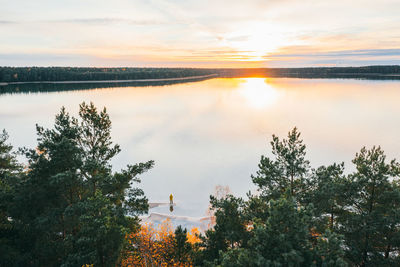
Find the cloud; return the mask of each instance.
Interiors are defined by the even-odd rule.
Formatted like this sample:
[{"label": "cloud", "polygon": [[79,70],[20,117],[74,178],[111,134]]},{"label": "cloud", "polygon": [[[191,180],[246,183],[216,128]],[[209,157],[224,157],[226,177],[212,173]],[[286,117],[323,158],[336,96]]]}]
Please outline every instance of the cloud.
[{"label": "cloud", "polygon": [[241,35],[243,36],[229,37],[225,39],[228,41],[235,41],[233,42],[240,41],[238,42],[242,41],[246,41],[249,40],[250,36],[248,35]]},{"label": "cloud", "polygon": [[[49,64],[55,63],[54,54],[71,54],[81,58],[93,56],[105,65],[111,62],[129,62],[125,55],[134,63],[139,56],[144,63],[176,61],[176,66],[190,62],[205,64],[206,61],[225,62],[237,60],[238,64],[264,61],[264,64],[276,64],[279,60],[290,67],[292,62],[304,60],[306,65],[316,61],[331,64],[336,60],[351,62],[356,59],[361,62],[367,59],[391,62],[399,56],[400,28],[400,18],[397,11],[400,4],[399,0],[384,0],[378,3],[374,0],[355,0],[350,3],[345,0],[308,1],[292,0],[227,0],[223,1],[171,0],[117,0],[113,1],[97,0],[81,1],[77,0],[65,1],[37,0],[40,2],[4,1],[0,23],[1,36],[0,51],[8,54],[39,53],[50,57],[27,57],[25,61],[29,65],[49,59]],[[72,57],[59,58],[58,64],[70,65]],[[14,64],[19,64],[23,60],[19,57]]]},{"label": "cloud", "polygon": [[22,20],[18,21],[8,20],[0,20],[0,24],[22,24],[43,23],[50,24],[55,23],[72,24],[93,25],[101,25],[120,24],[141,25],[145,26],[150,25],[148,26],[157,25],[162,25],[167,23],[167,21],[157,20],[140,20],[120,18],[75,18],[71,19],[39,20]]},{"label": "cloud", "polygon": [[319,58],[328,57],[342,57],[340,58],[349,57],[355,57],[353,56],[360,57],[364,56],[373,57],[371,56],[377,57],[384,56],[382,57],[393,56],[400,56],[400,49],[371,49],[349,50],[338,51],[318,52],[312,52],[312,49],[309,49],[309,51],[301,53],[290,53],[280,54],[279,52],[275,54],[271,54],[263,57],[266,59],[277,58],[282,58],[305,57]]},{"label": "cloud", "polygon": [[[321,66],[354,66],[377,65],[400,65],[400,49],[370,49],[348,50],[335,51],[313,52],[313,48],[299,50],[303,50],[299,52],[288,53],[288,48],[284,54],[277,53],[266,56],[264,58],[268,63],[268,67],[298,67]],[[294,50],[300,48],[293,48]]]},{"label": "cloud", "polygon": [[85,55],[71,54],[60,54],[38,53],[12,53],[8,54],[2,53],[0,55],[0,61],[2,66],[66,66],[64,65],[72,66],[85,66],[89,65],[94,66],[93,62],[95,62],[96,58],[92,56]]},{"label": "cloud", "polygon": [[0,25],[5,24],[12,24],[17,23],[15,21],[7,20],[0,20]]},{"label": "cloud", "polygon": [[75,19],[70,19],[54,20],[44,21],[42,22],[55,23],[63,23],[80,24],[84,24],[89,25],[93,24],[98,25],[119,24],[145,25],[159,25],[167,23],[165,22],[167,21],[155,20],[139,20],[120,18],[77,18]]}]

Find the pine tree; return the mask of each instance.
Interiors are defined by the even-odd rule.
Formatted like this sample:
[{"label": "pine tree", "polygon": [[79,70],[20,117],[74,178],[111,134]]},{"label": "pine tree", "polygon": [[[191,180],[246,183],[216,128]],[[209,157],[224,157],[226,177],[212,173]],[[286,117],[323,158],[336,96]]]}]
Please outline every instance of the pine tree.
[{"label": "pine tree", "polygon": [[138,219],[137,215],[147,211],[148,206],[143,191],[132,186],[140,181],[137,176],[153,167],[153,161],[131,165],[119,172],[113,172],[110,161],[120,150],[119,145],[113,145],[111,138],[111,122],[105,109],[99,112],[93,104],[88,105],[84,103],[80,105],[79,119],[71,117],[63,108],[56,118],[54,129],[47,129],[37,126],[38,142],[37,149],[24,150],[28,160],[28,171],[22,178],[15,195],[13,218],[25,226],[27,236],[30,240],[30,246],[25,256],[31,264],[41,266],[80,266],[84,264],[94,264],[98,266],[111,266],[117,262],[127,233],[138,227]]},{"label": "pine tree", "polygon": [[21,256],[18,250],[18,244],[16,241],[20,239],[19,232],[16,227],[10,216],[10,204],[12,201],[13,196],[15,192],[15,186],[18,182],[21,167],[16,160],[16,155],[13,151],[13,147],[7,143],[8,139],[8,133],[4,130],[0,135],[0,266],[11,266],[17,263],[14,261]]},{"label": "pine tree", "polygon": [[279,140],[277,136],[273,135],[273,140],[271,141],[272,151],[275,159],[271,159],[265,156],[261,156],[261,158],[256,176],[252,176],[253,183],[257,185],[263,196],[267,199],[277,199],[287,192],[292,196],[300,199],[305,185],[305,178],[307,177],[309,169],[309,161],[305,159],[306,153],[306,147],[300,138],[300,134],[295,127],[293,130],[288,133],[288,139]]},{"label": "pine tree", "polygon": [[175,231],[174,235],[175,241],[174,254],[175,262],[182,264],[187,264],[188,266],[191,262],[192,245],[188,242],[188,235],[186,227],[184,230],[181,226],[178,226]]},{"label": "pine tree", "polygon": [[201,237],[203,241],[202,245],[203,249],[199,251],[198,264],[214,263],[217,264],[220,262],[220,253],[225,252],[229,249],[234,249],[242,247],[246,247],[249,236],[246,228],[247,226],[246,218],[244,213],[245,203],[241,198],[237,198],[232,195],[228,195],[220,199],[210,195],[211,208],[214,212],[215,220],[216,224],[213,228],[206,231],[205,236]]},{"label": "pine tree", "polygon": [[369,150],[363,148],[356,155],[353,161],[356,167],[356,171],[349,176],[349,186],[346,198],[348,202],[347,212],[340,218],[342,226],[341,231],[345,235],[347,248],[347,256],[355,265],[366,266],[378,266],[395,265],[395,260],[399,264],[398,255],[400,235],[400,228],[399,224],[400,218],[400,191],[398,186],[399,176],[399,165],[396,161],[386,162],[386,157],[383,151],[380,147],[374,147]]},{"label": "pine tree", "polygon": [[343,258],[342,241],[340,237],[332,233],[328,232],[323,235],[315,235],[312,231],[314,226],[313,219],[313,206],[300,207],[291,196],[269,201],[268,212],[269,216],[266,221],[256,223],[251,231],[251,237],[248,243],[248,247],[228,251],[222,254],[222,266],[347,266]]},{"label": "pine tree", "polygon": [[327,226],[332,232],[337,226],[337,217],[344,212],[344,207],[347,203],[344,192],[347,190],[347,181],[344,172],[344,163],[339,164],[334,164],[327,166],[322,166],[316,169],[311,176],[309,183],[308,202],[314,204],[314,213],[315,219],[319,224],[316,230],[322,232],[323,232]]}]

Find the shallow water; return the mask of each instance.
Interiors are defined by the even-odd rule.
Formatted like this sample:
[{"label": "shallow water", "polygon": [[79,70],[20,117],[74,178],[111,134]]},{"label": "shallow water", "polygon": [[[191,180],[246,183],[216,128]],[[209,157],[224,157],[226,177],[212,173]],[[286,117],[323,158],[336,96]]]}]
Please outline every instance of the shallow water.
[{"label": "shallow water", "polygon": [[270,155],[269,142],[273,133],[283,137],[295,126],[299,128],[307,146],[308,158],[314,167],[344,160],[348,171],[352,170],[351,159],[362,146],[381,145],[390,159],[394,157],[400,158],[400,81],[318,79],[288,79],[284,78],[268,79],[261,78],[231,79],[218,78],[200,82],[148,87],[123,87],[88,90],[19,94],[0,94],[0,128],[4,128],[10,133],[10,142],[15,146],[35,147],[35,123],[51,128],[56,114],[63,105],[73,114],[77,114],[79,103],[93,101],[97,107],[106,106],[113,123],[113,140],[121,145],[122,151],[112,162],[117,170],[128,164],[153,159],[156,163],[154,168],[142,176],[142,187],[151,202],[167,202],[171,192],[177,205],[173,215],[195,216],[200,217],[205,215],[209,198],[216,185],[228,185],[234,194],[244,196],[247,191],[255,189],[251,183],[250,174],[255,173],[261,153]]}]

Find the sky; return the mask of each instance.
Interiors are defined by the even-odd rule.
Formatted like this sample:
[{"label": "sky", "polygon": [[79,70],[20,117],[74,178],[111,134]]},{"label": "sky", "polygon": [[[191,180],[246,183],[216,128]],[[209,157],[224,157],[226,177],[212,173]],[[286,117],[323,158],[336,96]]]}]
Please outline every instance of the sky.
[{"label": "sky", "polygon": [[149,67],[290,67],[327,66],[400,65],[400,0],[213,0],[115,0],[111,1],[99,0],[0,0],[0,66],[38,66]]}]

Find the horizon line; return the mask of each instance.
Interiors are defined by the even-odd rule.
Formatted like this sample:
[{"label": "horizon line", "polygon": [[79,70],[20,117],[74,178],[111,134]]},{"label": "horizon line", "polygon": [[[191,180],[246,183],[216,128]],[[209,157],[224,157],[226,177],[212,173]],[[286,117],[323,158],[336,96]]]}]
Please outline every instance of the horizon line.
[{"label": "horizon line", "polygon": [[376,65],[368,65],[356,66],[352,65],[344,66],[317,66],[295,67],[215,67],[211,68],[205,67],[152,67],[145,66],[143,67],[137,66],[81,66],[59,66],[55,65],[43,66],[37,66],[33,65],[29,66],[0,66],[0,68],[93,68],[122,69],[124,68],[129,69],[320,69],[324,68],[328,69],[337,68],[357,68],[380,67],[400,67],[400,64],[389,65],[383,64],[378,64]]}]

